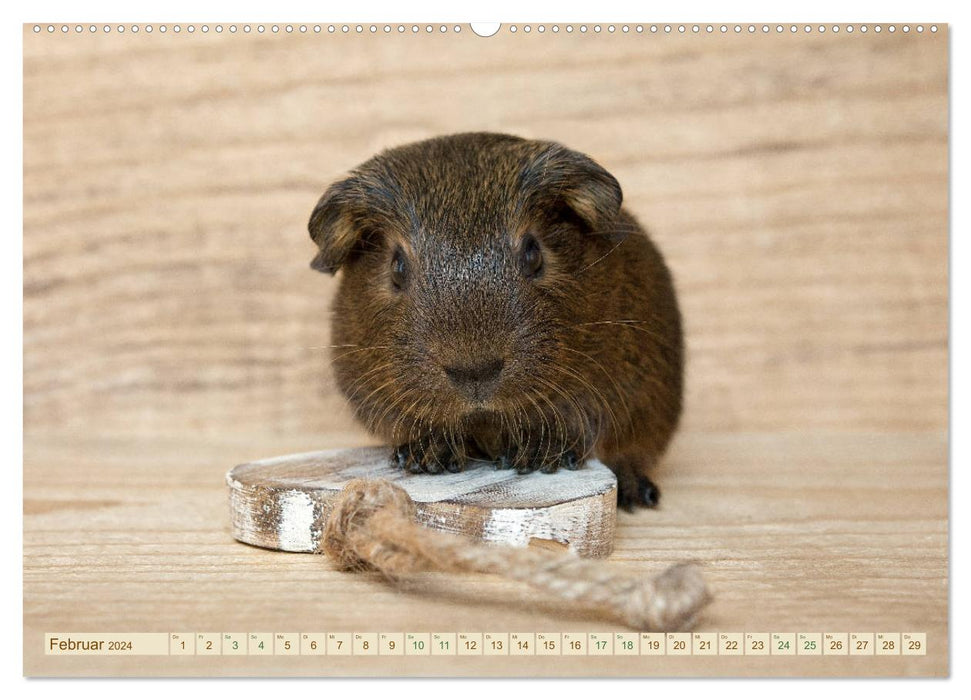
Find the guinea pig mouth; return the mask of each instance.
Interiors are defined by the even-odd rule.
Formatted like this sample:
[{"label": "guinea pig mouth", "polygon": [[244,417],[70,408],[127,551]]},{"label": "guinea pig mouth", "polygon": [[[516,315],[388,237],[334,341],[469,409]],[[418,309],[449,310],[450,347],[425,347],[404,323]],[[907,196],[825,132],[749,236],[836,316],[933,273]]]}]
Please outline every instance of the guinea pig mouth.
[{"label": "guinea pig mouth", "polygon": [[497,383],[485,385],[481,384],[456,388],[458,393],[468,408],[467,412],[481,412],[488,411],[493,409],[493,399],[496,392]]},{"label": "guinea pig mouth", "polygon": [[453,389],[474,408],[480,409],[485,408],[498,389],[505,362],[502,358],[492,357],[448,365],[443,368],[446,375]]}]

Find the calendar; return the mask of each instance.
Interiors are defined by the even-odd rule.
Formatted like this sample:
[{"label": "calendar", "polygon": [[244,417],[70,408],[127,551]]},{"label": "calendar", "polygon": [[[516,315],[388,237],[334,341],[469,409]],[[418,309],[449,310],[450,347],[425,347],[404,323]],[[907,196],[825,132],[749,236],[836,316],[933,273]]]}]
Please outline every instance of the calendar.
[{"label": "calendar", "polygon": [[927,654],[927,634],[920,632],[693,632],[667,633],[607,632],[177,632],[163,633],[46,633],[44,654],[52,656],[455,656],[846,656],[923,656]]}]

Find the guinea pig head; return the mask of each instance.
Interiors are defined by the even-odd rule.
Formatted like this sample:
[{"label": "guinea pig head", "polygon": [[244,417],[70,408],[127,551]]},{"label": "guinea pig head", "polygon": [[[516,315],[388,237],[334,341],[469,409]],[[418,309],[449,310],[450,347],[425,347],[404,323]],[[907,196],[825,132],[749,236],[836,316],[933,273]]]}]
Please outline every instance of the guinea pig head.
[{"label": "guinea pig head", "polygon": [[571,382],[571,326],[587,314],[591,301],[583,289],[586,269],[612,250],[626,234],[614,226],[623,197],[616,179],[589,158],[556,144],[490,134],[462,134],[396,148],[374,157],[328,188],[313,211],[308,227],[319,251],[310,266],[324,273],[342,272],[332,316],[333,361],[339,385],[369,429],[396,440],[406,440],[422,429],[447,429],[478,416],[491,415],[507,422],[544,407]]}]

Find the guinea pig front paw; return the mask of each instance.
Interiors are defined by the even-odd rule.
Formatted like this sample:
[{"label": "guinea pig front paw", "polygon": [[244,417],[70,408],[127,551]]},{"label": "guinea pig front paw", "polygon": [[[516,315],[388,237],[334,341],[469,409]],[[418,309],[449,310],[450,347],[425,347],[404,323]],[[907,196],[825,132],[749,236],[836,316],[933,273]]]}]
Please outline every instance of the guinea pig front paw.
[{"label": "guinea pig front paw", "polygon": [[462,456],[456,454],[448,447],[427,443],[406,443],[394,448],[390,460],[392,465],[407,472],[415,474],[425,473],[430,474],[436,474],[444,472],[457,473],[463,471],[466,461]]},{"label": "guinea pig front paw", "polygon": [[579,469],[582,463],[576,452],[572,450],[567,450],[558,454],[552,454],[548,451],[537,449],[523,451],[514,449],[500,457],[497,463],[497,469],[514,469],[521,474],[525,474],[535,471],[547,474],[554,473],[561,468],[572,471]]}]

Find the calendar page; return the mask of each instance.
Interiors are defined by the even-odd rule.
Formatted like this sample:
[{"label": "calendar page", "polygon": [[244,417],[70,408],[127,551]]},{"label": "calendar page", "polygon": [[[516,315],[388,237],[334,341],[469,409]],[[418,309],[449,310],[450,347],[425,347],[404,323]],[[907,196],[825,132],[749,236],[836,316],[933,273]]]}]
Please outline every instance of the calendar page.
[{"label": "calendar page", "polygon": [[[24,675],[35,676],[943,677],[949,675],[948,498],[949,31],[946,23],[562,23],[81,22],[23,25],[23,129]],[[381,469],[419,490],[405,525],[362,530],[351,561],[326,554],[332,502],[318,499],[313,473],[283,469],[286,485],[241,486],[226,474],[238,464],[360,446],[380,447]],[[589,511],[557,510],[544,488],[580,479],[596,460],[610,480]],[[470,472],[471,458],[486,461],[484,481],[454,497],[418,498]],[[687,561],[696,579],[663,578]],[[694,595],[689,613],[669,615],[686,595]],[[596,527],[596,547],[577,546]]]}]

